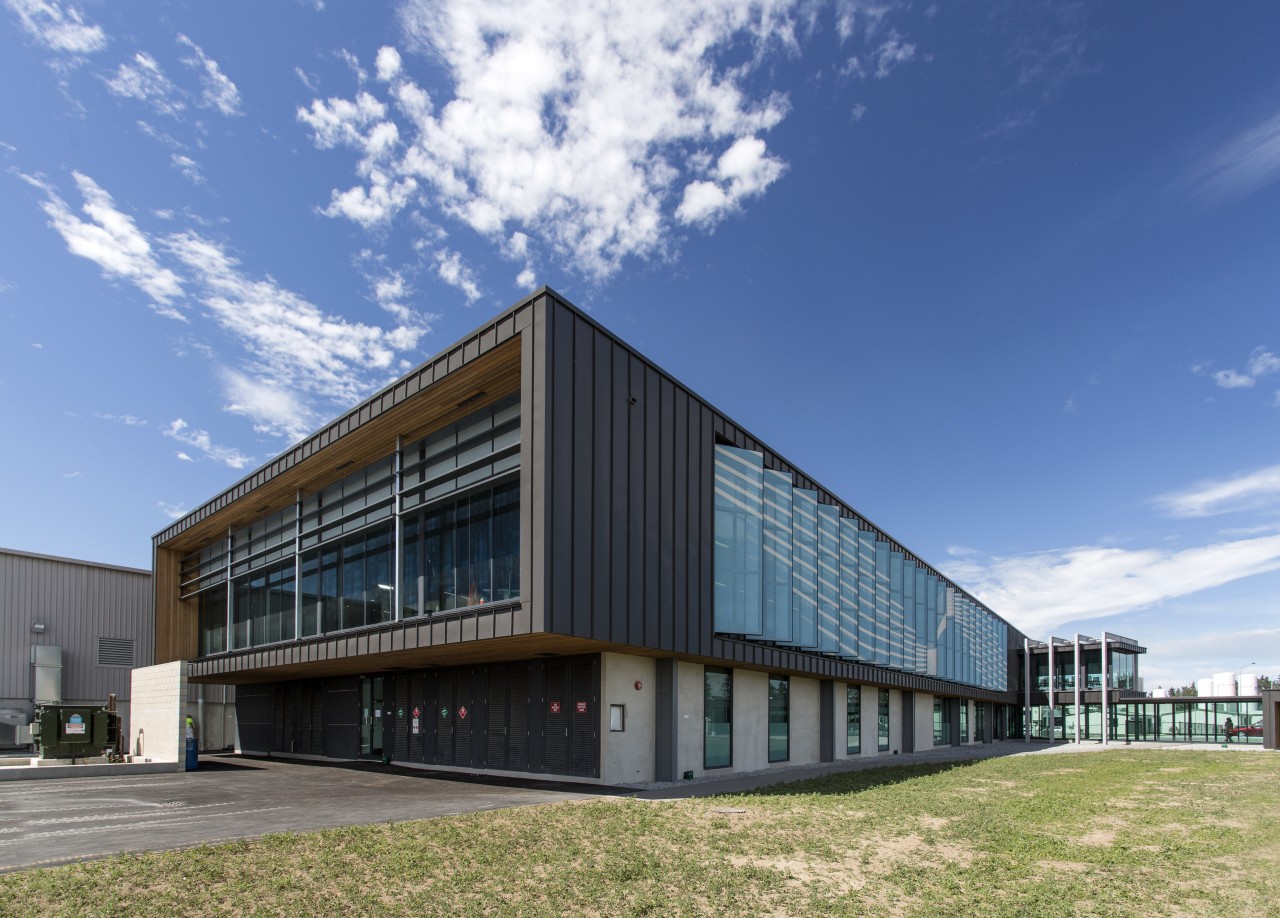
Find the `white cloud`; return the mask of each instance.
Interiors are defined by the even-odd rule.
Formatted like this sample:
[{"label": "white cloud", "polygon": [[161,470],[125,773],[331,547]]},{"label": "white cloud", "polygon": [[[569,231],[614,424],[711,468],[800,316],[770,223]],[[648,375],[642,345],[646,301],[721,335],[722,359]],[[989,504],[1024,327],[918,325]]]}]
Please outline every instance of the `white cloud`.
[{"label": "white cloud", "polygon": [[861,121],[867,110],[866,104],[858,103],[854,105],[851,111],[851,119],[855,122]]},{"label": "white cloud", "polygon": [[63,473],[63,477],[69,479],[73,479],[77,478],[82,477],[82,473],[79,471],[73,471],[71,472]]},{"label": "white cloud", "polygon": [[1221,202],[1249,195],[1271,184],[1280,177],[1280,114],[1276,114],[1236,134],[1200,160],[1191,170],[1183,181],[1201,196],[1213,202]]},{"label": "white cloud", "polygon": [[[379,52],[379,77],[388,81],[386,118],[400,125],[400,143],[373,167],[367,147],[372,117],[360,115],[362,91],[340,112],[336,100],[318,101],[298,116],[313,128],[317,146],[350,145],[365,157],[357,166],[361,187],[334,192],[327,213],[374,226],[421,197],[500,246],[516,231],[532,235],[580,274],[600,278],[614,274],[626,258],[660,256],[668,252],[678,225],[694,214],[707,226],[749,196],[749,187],[782,167],[758,139],[784,117],[788,102],[779,94],[750,95],[745,85],[771,50],[793,51],[799,0],[770,0],[744,5],[732,0],[683,0],[654,7],[594,2],[567,5],[538,0],[514,17],[505,3],[455,0],[409,0],[400,13],[408,45],[443,62],[453,96],[438,110],[385,48]],[[754,173],[732,179],[681,171],[703,151],[713,163],[743,140],[759,146]],[[724,200],[699,201],[698,181],[715,184]],[[679,220],[674,213],[688,195],[693,199]]]},{"label": "white cloud", "polygon": [[1170,516],[1188,518],[1202,517],[1230,512],[1257,509],[1280,502],[1280,465],[1264,468],[1230,478],[1203,482],[1187,489],[1162,495],[1154,502]]},{"label": "white cloud", "polygon": [[368,79],[368,74],[360,64],[358,58],[345,48],[339,50],[336,54],[352,71],[360,83],[365,83]]},{"label": "white cloud", "polygon": [[205,180],[198,162],[185,155],[175,153],[170,156],[171,165],[176,169],[188,180],[197,185],[203,184]]},{"label": "white cloud", "polygon": [[[163,501],[158,501],[157,505],[168,518],[172,520],[181,519],[187,512],[182,504],[174,504]],[[180,457],[186,455],[179,453]],[[186,458],[190,461],[190,457]]]},{"label": "white cloud", "polygon": [[1249,374],[1255,378],[1280,372],[1280,357],[1262,347],[1258,347],[1251,353],[1247,367]]},{"label": "white cloud", "polygon": [[1086,546],[1007,557],[964,557],[948,565],[949,574],[1001,615],[1031,635],[1043,635],[1066,622],[1096,619],[1138,610],[1250,576],[1280,570],[1280,534],[1260,538],[1229,541],[1175,551],[1156,549],[1128,550],[1110,547]]},{"label": "white cloud", "polygon": [[[1263,377],[1280,372],[1280,357],[1260,345],[1251,352],[1246,364],[1246,371],[1242,373],[1234,369],[1227,369],[1214,372],[1209,375],[1219,387],[1227,389],[1252,388]],[[1208,369],[1203,365],[1192,366],[1192,372],[1205,373]]]},{"label": "white cloud", "polygon": [[237,372],[223,369],[224,394],[229,400],[223,410],[250,418],[256,432],[283,436],[295,441],[307,435],[319,419],[300,401],[296,393],[271,383],[264,383]]},{"label": "white cloud", "polygon": [[166,76],[157,61],[145,52],[137,52],[131,62],[120,64],[114,77],[105,80],[108,89],[115,95],[144,102],[150,105],[159,113],[177,118],[185,108],[181,90]]},{"label": "white cloud", "polygon": [[295,66],[294,72],[299,80],[310,92],[314,92],[318,91],[318,79],[314,74],[309,74],[300,67]]},{"label": "white cloud", "polygon": [[910,61],[915,58],[916,46],[912,43],[903,41],[900,35],[896,31],[873,52],[876,63],[875,75],[877,79],[882,79],[888,76],[893,69],[902,64]]},{"label": "white cloud", "polygon": [[328,216],[342,216],[367,228],[386,224],[409,203],[418,185],[414,179],[407,177],[394,182],[383,170],[373,169],[370,174],[368,187],[357,185],[343,192],[334,191],[329,205],[322,212]]},{"label": "white cloud", "polygon": [[527,267],[517,275],[515,282],[517,287],[526,290],[531,290],[535,287],[537,278],[536,273],[532,267]]},{"label": "white cloud", "polygon": [[184,444],[197,449],[207,457],[234,469],[241,469],[254,462],[252,458],[233,448],[220,446],[213,443],[208,431],[192,429],[185,420],[177,418],[162,433]]},{"label": "white cloud", "polygon": [[473,270],[463,262],[461,254],[455,251],[442,250],[436,253],[436,267],[438,276],[448,284],[463,292],[469,305],[479,299],[481,295],[478,280]]},{"label": "white cloud", "polygon": [[101,26],[86,24],[82,11],[74,4],[60,3],[55,0],[6,0],[6,4],[17,14],[27,32],[51,50],[70,54],[83,55],[99,51],[106,47],[108,40]]},{"label": "white cloud", "polygon": [[[73,173],[92,223],[78,219],[48,183],[36,177],[21,176],[47,196],[42,206],[72,253],[96,262],[107,276],[127,279],[151,296],[157,311],[184,319],[177,306],[198,301],[204,311],[190,310],[192,317],[211,320],[247,357],[238,369],[221,371],[227,410],[251,418],[256,430],[296,439],[311,429],[318,419],[317,401],[344,407],[361,399],[376,385],[384,383],[398,353],[415,349],[429,329],[430,316],[414,311],[402,301],[409,291],[403,278],[393,273],[375,291],[379,303],[397,320],[391,329],[351,321],[328,313],[269,277],[256,278],[248,274],[223,244],[188,230],[159,237],[155,246],[130,218],[115,207],[112,198],[86,175]],[[459,260],[449,271],[464,292],[476,288],[474,276]],[[213,361],[214,351],[196,338],[188,344]],[[181,272],[162,266],[161,256]]]},{"label": "white cloud", "polygon": [[675,215],[680,222],[708,227],[736,209],[743,200],[762,194],[786,169],[781,161],[768,155],[764,142],[754,137],[744,137],[735,142],[720,158],[713,173],[715,181],[696,181],[686,187],[683,199]]},{"label": "white cloud", "polygon": [[100,419],[120,423],[129,426],[146,426],[148,422],[146,420],[130,414],[119,415],[115,414],[96,412],[93,417]]},{"label": "white cloud", "polygon": [[147,238],[137,227],[133,219],[115,208],[113,198],[87,176],[75,171],[73,176],[85,203],[82,209],[91,222],[79,220],[49,184],[40,179],[24,176],[29,183],[46,193],[42,208],[51,220],[50,225],[62,235],[71,253],[96,262],[106,275],[130,280],[151,297],[158,312],[173,318],[184,318],[170,303],[184,295],[180,280],[174,272],[160,265]]},{"label": "white cloud", "polygon": [[1249,388],[1255,385],[1256,380],[1248,375],[1242,374],[1233,369],[1228,369],[1214,372],[1213,379],[1219,387],[1228,389],[1239,388]]},{"label": "white cloud", "polygon": [[177,451],[175,455],[181,461],[190,462],[194,462],[193,458],[190,455],[183,451]]},{"label": "white cloud", "polygon": [[[327,315],[312,303],[270,279],[254,279],[242,272],[238,261],[217,243],[192,232],[174,234],[165,240],[165,248],[192,273],[197,297],[224,331],[234,336],[255,360],[259,382],[281,390],[311,393],[341,404],[355,403],[366,393],[369,370],[384,370],[391,365],[394,352],[425,333],[425,327],[403,326],[392,331]],[[266,412],[255,420],[282,430],[285,426],[279,416]],[[298,417],[295,424],[306,427],[307,417]]]},{"label": "white cloud", "polygon": [[183,62],[199,72],[202,86],[202,93],[200,103],[202,107],[215,109],[225,116],[241,115],[239,90],[233,81],[222,72],[217,62],[207,56],[201,48],[185,35],[179,34],[176,40],[193,51],[194,57],[184,58]]},{"label": "white cloud", "polygon": [[386,46],[379,49],[376,59],[376,68],[377,78],[383,82],[390,82],[400,73],[402,62],[399,53],[394,47]]}]

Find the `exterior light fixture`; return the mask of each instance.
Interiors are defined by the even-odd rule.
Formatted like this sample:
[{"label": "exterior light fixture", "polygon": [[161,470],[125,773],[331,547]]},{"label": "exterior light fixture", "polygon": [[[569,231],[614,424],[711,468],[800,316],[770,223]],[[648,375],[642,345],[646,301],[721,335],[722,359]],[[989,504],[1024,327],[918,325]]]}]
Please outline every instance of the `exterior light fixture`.
[{"label": "exterior light fixture", "polygon": [[46,628],[46,624],[44,622],[36,621],[32,623],[31,628],[32,632],[39,634],[45,632]]}]

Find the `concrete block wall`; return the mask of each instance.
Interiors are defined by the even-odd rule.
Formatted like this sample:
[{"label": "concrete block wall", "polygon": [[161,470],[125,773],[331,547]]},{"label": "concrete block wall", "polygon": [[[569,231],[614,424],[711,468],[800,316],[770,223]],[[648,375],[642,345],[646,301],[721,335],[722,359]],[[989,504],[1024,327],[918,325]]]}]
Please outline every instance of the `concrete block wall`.
[{"label": "concrete block wall", "polygon": [[187,695],[187,665],[184,660],[134,669],[132,673],[128,753],[156,762],[181,762],[185,755],[185,703]]}]

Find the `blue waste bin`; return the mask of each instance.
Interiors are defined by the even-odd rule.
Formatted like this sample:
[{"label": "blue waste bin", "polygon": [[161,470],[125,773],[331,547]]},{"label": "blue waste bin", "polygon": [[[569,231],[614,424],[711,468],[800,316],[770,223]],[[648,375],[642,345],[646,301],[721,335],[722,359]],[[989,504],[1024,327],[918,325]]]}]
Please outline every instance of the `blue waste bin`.
[{"label": "blue waste bin", "polygon": [[186,738],[186,770],[196,770],[198,767],[198,753],[197,740],[194,738]]}]

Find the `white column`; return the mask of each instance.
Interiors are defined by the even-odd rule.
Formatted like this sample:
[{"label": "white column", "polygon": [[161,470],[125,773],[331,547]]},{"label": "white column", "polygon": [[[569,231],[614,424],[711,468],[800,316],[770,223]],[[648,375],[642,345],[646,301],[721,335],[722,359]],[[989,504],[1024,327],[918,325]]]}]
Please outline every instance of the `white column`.
[{"label": "white column", "polygon": [[1031,648],[1029,639],[1024,637],[1024,743],[1030,743],[1031,690]]},{"label": "white column", "polygon": [[1101,700],[1102,732],[1102,742],[1104,746],[1109,744],[1108,725],[1108,690],[1109,674],[1107,644],[1108,636],[1104,630],[1101,635],[1101,669],[1102,677]]},{"label": "white column", "polygon": [[1077,632],[1074,637],[1074,655],[1073,659],[1074,689],[1074,702],[1075,742],[1078,746],[1081,741],[1081,718],[1082,714],[1081,701],[1081,635]]}]

